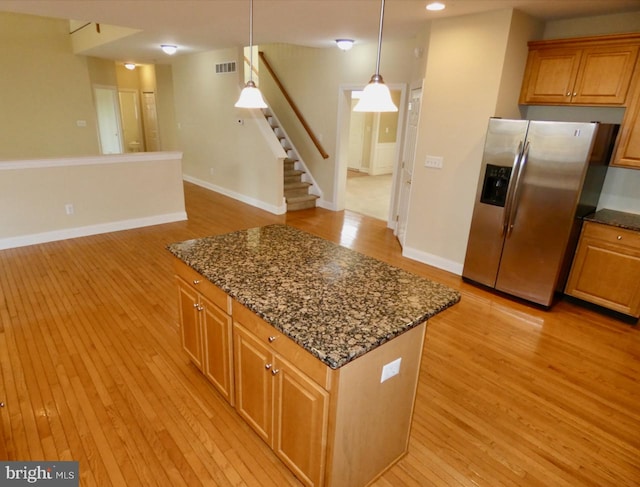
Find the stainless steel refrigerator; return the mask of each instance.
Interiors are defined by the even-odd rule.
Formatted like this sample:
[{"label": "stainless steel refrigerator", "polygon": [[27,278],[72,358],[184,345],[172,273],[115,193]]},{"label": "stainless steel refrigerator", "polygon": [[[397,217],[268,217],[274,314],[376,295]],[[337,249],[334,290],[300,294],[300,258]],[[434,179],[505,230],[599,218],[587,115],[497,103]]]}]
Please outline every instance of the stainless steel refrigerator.
[{"label": "stainless steel refrigerator", "polygon": [[486,139],[463,272],[463,278],[546,307],[551,306],[556,291],[563,290],[580,231],[582,218],[596,209],[619,125],[592,123],[578,123],[490,119]]}]

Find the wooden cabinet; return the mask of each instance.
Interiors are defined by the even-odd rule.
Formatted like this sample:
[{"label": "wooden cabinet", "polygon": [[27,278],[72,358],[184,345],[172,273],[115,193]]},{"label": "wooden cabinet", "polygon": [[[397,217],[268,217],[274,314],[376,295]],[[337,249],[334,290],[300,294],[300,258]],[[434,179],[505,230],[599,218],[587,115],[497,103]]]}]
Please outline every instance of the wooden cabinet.
[{"label": "wooden cabinet", "polygon": [[640,35],[630,34],[573,39],[529,42],[529,53],[520,98],[520,104],[563,105],[592,105],[625,106],[640,47]]},{"label": "wooden cabinet", "polygon": [[[245,309],[235,307],[236,315],[233,328],[236,388],[236,410],[264,441],[268,443],[281,460],[288,466],[305,485],[314,486],[324,485],[328,423],[329,392],[284,357],[291,348],[285,345],[285,351],[280,345],[288,339]],[[327,370],[319,372],[326,378]],[[299,351],[293,349],[294,355],[298,355]],[[313,369],[319,368],[313,363]]]},{"label": "wooden cabinet", "polygon": [[[425,322],[337,369],[333,369],[211,283],[185,264],[176,259],[174,265],[179,298],[182,344],[190,358],[234,407],[238,413],[273,450],[305,486],[362,487],[370,483],[407,453],[426,327]],[[398,374],[382,381],[382,370],[392,362],[398,363]]]},{"label": "wooden cabinet", "polygon": [[621,125],[620,132],[611,165],[621,167],[640,169],[640,60],[639,58],[636,69],[636,75],[632,82],[631,93],[631,99],[625,112],[624,118]]},{"label": "wooden cabinet", "polygon": [[640,233],[615,227],[592,222],[585,222],[565,291],[568,295],[635,317],[640,317]]},{"label": "wooden cabinet", "polygon": [[174,268],[176,272],[176,281],[178,291],[182,346],[192,361],[231,405],[234,401],[233,386],[233,366],[231,350],[231,301],[226,294],[205,280],[200,275],[180,262],[176,262]]}]

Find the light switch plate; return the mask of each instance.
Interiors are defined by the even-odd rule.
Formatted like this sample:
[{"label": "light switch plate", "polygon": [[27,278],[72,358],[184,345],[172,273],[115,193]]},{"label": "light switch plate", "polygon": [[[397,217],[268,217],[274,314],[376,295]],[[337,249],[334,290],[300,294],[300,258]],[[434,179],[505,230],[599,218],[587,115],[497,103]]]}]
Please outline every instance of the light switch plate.
[{"label": "light switch plate", "polygon": [[380,382],[383,382],[394,376],[399,374],[401,362],[402,358],[399,358],[383,366],[382,371]]},{"label": "light switch plate", "polygon": [[443,165],[443,157],[439,156],[435,156],[427,155],[425,159],[425,167],[431,168],[442,169]]}]

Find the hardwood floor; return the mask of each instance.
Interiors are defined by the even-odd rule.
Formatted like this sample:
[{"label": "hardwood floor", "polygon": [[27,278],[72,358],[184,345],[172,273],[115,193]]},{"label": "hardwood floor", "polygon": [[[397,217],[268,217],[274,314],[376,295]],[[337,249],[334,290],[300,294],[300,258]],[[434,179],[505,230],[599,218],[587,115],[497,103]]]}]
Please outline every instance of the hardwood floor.
[{"label": "hardwood floor", "polygon": [[408,455],[376,481],[374,486],[631,486],[640,484],[640,329],[568,302],[560,301],[549,313],[463,283],[458,276],[403,258],[397,241],[384,222],[352,213],[316,209],[275,216],[189,184],[185,184],[189,221],[0,251],[0,402],[0,460],[79,460],[82,486],[294,486],[301,485],[188,361],[180,346],[177,324],[177,300],[167,243],[267,224],[283,222],[461,290],[462,302],[429,321]]}]

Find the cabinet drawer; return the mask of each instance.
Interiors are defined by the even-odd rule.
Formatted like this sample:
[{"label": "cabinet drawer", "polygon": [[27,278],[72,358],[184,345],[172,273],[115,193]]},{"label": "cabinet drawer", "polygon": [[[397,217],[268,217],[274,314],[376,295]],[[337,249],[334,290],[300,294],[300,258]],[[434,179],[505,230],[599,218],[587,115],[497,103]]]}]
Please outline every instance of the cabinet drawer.
[{"label": "cabinet drawer", "polygon": [[609,243],[613,243],[640,250],[640,232],[625,229],[608,225],[592,222],[585,222],[583,230],[583,238],[592,238],[602,240]]},{"label": "cabinet drawer", "polygon": [[173,264],[175,273],[205,297],[223,310],[228,314],[231,314],[231,299],[224,291],[213,284],[189,266],[175,257]]},{"label": "cabinet drawer", "polygon": [[330,391],[332,370],[326,365],[299,345],[245,307],[234,301],[233,306],[233,320],[254,335],[260,342],[265,344],[274,352],[293,364],[305,374],[326,390]]}]

